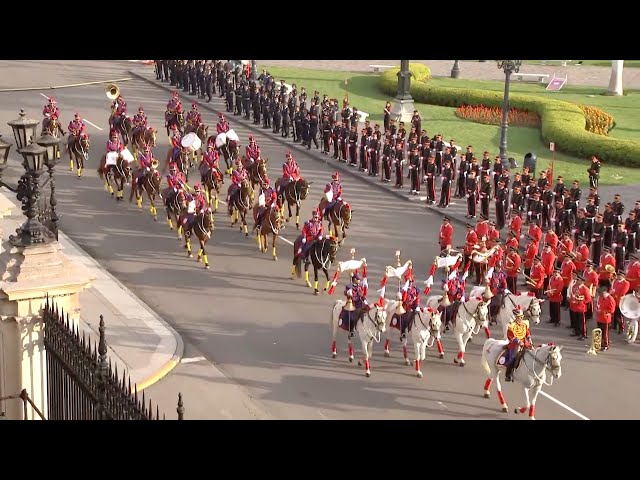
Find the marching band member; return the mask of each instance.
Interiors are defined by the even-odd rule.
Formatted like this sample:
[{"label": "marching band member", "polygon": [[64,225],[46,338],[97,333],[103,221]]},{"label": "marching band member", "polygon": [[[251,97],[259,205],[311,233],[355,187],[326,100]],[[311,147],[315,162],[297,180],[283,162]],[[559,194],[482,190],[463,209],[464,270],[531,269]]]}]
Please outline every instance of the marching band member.
[{"label": "marching band member", "polygon": [[133,180],[134,184],[141,185],[147,172],[151,171],[153,156],[152,149],[150,145],[145,145],[144,152],[140,153],[138,157],[139,165],[138,171]]},{"label": "marching band member", "polygon": [[48,97],[48,102],[43,108],[43,116],[52,120],[58,119],[59,115],[59,109],[56,102],[53,97]]},{"label": "marching band member", "polygon": [[406,338],[406,332],[414,320],[416,312],[420,312],[420,291],[415,282],[415,278],[411,277],[406,288],[403,288],[403,293],[402,298],[403,306],[406,312],[400,317],[401,329],[401,337],[402,339]]},{"label": "marching band member", "polygon": [[610,247],[603,247],[603,252],[604,252],[600,258],[599,265],[599,286],[606,286],[610,289],[613,279],[613,275],[616,270],[616,258],[612,255]]},{"label": "marching band member", "polygon": [[525,249],[524,258],[525,256],[524,263],[524,273],[526,276],[530,276],[531,269],[533,266],[535,256],[538,254],[538,245],[533,239],[533,238],[527,235],[526,237],[529,241]]},{"label": "marching band member", "polygon": [[177,113],[181,113],[182,111],[182,107],[178,92],[176,90],[167,104],[166,108],[167,110],[170,114]]},{"label": "marching band member", "polygon": [[302,246],[297,251],[297,255],[306,258],[306,256],[313,244],[318,240],[322,240],[324,235],[323,225],[319,209],[315,208],[313,212],[312,219],[305,222],[302,231]]},{"label": "marching band member", "polygon": [[345,287],[344,295],[352,300],[355,311],[352,312],[348,311],[343,307],[340,315],[340,320],[343,322],[348,322],[349,338],[353,338],[356,323],[368,307],[368,302],[364,293],[364,286],[360,283],[361,279],[360,275],[357,272],[352,275],[350,284]]},{"label": "marching band member", "polygon": [[439,238],[439,242],[441,250],[444,250],[452,246],[454,230],[449,218],[445,216],[443,219],[443,223],[440,229]]},{"label": "marching band member", "polygon": [[245,149],[246,157],[252,164],[260,158],[261,152],[253,135],[249,135],[249,143]]},{"label": "marching band member", "polygon": [[585,315],[588,303],[592,302],[591,290],[584,285],[584,278],[577,271],[573,271],[573,275],[575,279],[575,283],[569,293],[569,298],[571,326],[575,331],[569,335],[578,337],[578,340],[585,340],[587,336],[586,318]]},{"label": "marching band member", "polygon": [[[465,244],[463,250],[463,265],[465,266],[472,261],[471,257],[474,252],[474,248],[477,246],[478,238],[476,233],[473,228],[472,224],[466,223],[467,231],[465,239]],[[470,268],[473,268],[473,263],[472,263]]]},{"label": "marching band member", "polygon": [[256,229],[260,230],[264,216],[270,208],[277,208],[277,194],[275,190],[271,185],[270,179],[266,175],[262,182],[261,187],[261,191],[260,195],[264,197],[265,205],[259,207],[256,224]]},{"label": "marching band member", "polygon": [[543,288],[546,290],[555,267],[556,256],[550,244],[545,243],[541,255],[541,263],[544,269],[545,275],[545,279]]},{"label": "marching band member", "polygon": [[174,162],[176,158],[177,159],[182,149],[181,141],[182,139],[182,135],[180,132],[177,124],[173,124],[171,128],[171,132],[170,141],[173,148],[171,154],[171,158]]},{"label": "marching band member", "polygon": [[339,172],[336,171],[332,176],[332,180],[331,183],[327,184],[324,191],[326,193],[330,191],[332,192],[332,197],[331,201],[326,203],[323,214],[326,218],[329,214],[329,213],[337,201],[342,201],[342,193],[343,195],[342,187],[340,183],[340,179]]},{"label": "marching band member", "polygon": [[573,277],[574,272],[576,269],[575,265],[573,262],[569,253],[565,253],[563,258],[564,258],[560,268],[562,276],[564,280],[564,287],[562,292],[563,302],[563,306],[567,306],[568,298],[568,294],[567,290],[570,283]]},{"label": "marching band member", "polygon": [[551,250],[557,257],[558,255],[557,246],[558,248],[559,239],[557,235],[553,229],[551,228],[550,227],[544,237],[544,243],[549,245],[551,246]]},{"label": "marching band member", "polygon": [[229,131],[230,127],[228,122],[225,118],[224,114],[223,113],[219,113],[219,121],[216,126],[216,130],[218,134],[222,133],[226,133]]},{"label": "marching band member", "polygon": [[79,113],[75,113],[74,118],[68,125],[68,129],[69,135],[78,138],[81,136],[87,136],[85,131],[86,127],[84,123],[81,118]]},{"label": "marching band member", "polygon": [[450,160],[445,160],[443,169],[442,170],[441,196],[440,199],[439,207],[444,208],[448,207],[450,202],[451,192],[451,183],[454,177],[454,172],[451,166]]},{"label": "marching band member", "polygon": [[198,110],[198,106],[196,102],[192,102],[192,110],[188,112],[186,118],[186,122],[193,127],[198,128],[202,123],[202,116]]},{"label": "marching band member", "polygon": [[480,215],[480,218],[477,223],[475,229],[478,239],[479,239],[483,237],[487,237],[488,235],[489,230],[488,217],[484,216],[485,215]]},{"label": "marching band member", "polygon": [[515,317],[513,322],[509,323],[507,330],[507,338],[510,342],[507,346],[508,357],[506,361],[507,368],[505,374],[505,382],[513,381],[512,376],[515,363],[518,354],[522,348],[528,349],[532,348],[531,336],[528,323],[524,319],[524,315],[520,306],[513,310]]},{"label": "marching band member", "polygon": [[[227,203],[231,203],[229,202],[240,189],[243,181],[247,179],[247,172],[239,158],[235,161],[235,168],[232,174],[232,183],[230,186],[227,198]],[[231,207],[229,204],[229,208],[231,211]]]},{"label": "marching band member", "polygon": [[530,275],[530,280],[529,287],[530,291],[535,294],[536,298],[541,299],[546,276],[545,269],[542,264],[542,260],[540,256],[536,256],[534,259],[534,264],[531,270]]},{"label": "marching band member", "polygon": [[587,245],[588,239],[584,237],[579,237],[578,242],[579,244],[576,250],[574,262],[578,271],[583,272],[586,268],[587,262],[589,258],[589,248]]},{"label": "marching band member", "polygon": [[[595,264],[591,260],[587,260],[585,269],[583,275],[585,279],[585,284],[590,290],[593,299],[596,299],[597,287],[598,287],[599,279],[598,273],[594,269]],[[589,320],[593,317],[593,303],[589,303],[587,306],[586,319]]]},{"label": "marching band member", "polygon": [[620,270],[617,273],[617,278],[613,283],[610,292],[616,302],[616,308],[614,312],[612,329],[613,327],[614,331],[617,327],[618,333],[622,333],[624,330],[624,318],[620,310],[620,303],[622,299],[630,290],[630,284],[625,277],[624,271]]},{"label": "marching band member", "polygon": [[136,135],[140,133],[145,131],[148,127],[148,119],[146,115],[142,106],[140,106],[137,114],[135,114],[132,120],[133,126],[133,135]]},{"label": "marching band member", "polygon": [[630,254],[630,263],[627,269],[626,278],[630,284],[630,291],[635,291],[640,285],[640,262],[636,254]]},{"label": "marching band member", "polygon": [[550,318],[548,322],[552,324],[556,327],[559,326],[561,319],[561,312],[560,307],[563,300],[562,293],[564,289],[564,278],[562,277],[560,269],[556,268],[549,282],[548,288],[545,293],[549,302],[549,310]]},{"label": "marching band member", "polygon": [[511,217],[512,215],[511,221],[509,227],[510,231],[514,231],[517,233],[517,237],[520,238],[522,226],[522,219],[517,210],[513,209],[511,212]]},{"label": "marching band member", "polygon": [[117,131],[115,130],[111,130],[109,139],[107,143],[106,148],[107,153],[113,152],[117,152],[119,154],[124,150],[124,146]]},{"label": "marching band member", "polygon": [[516,247],[510,247],[509,252],[506,258],[507,287],[509,291],[515,294],[517,293],[517,279],[522,260],[520,256]]},{"label": "marching band member", "polygon": [[210,170],[213,170],[213,174],[220,180],[224,183],[224,178],[220,170],[219,163],[219,155],[217,151],[213,142],[209,142],[207,147],[207,151],[202,155],[202,160],[200,165],[199,170],[201,174],[201,183],[206,183],[204,178]]},{"label": "marching band member", "polygon": [[602,332],[602,344],[600,350],[606,352],[609,348],[609,326],[612,321],[612,317],[615,311],[619,310],[618,303],[613,295],[610,294],[606,287],[600,287],[600,294],[597,301],[597,322],[598,328],[600,328]]}]

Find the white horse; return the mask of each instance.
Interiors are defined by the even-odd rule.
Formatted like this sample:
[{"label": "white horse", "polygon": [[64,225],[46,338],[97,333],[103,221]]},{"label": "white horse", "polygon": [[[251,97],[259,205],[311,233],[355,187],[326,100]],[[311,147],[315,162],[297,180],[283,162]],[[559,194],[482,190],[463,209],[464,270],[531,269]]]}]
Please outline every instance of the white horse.
[{"label": "white horse", "polygon": [[[387,313],[387,323],[385,336],[384,353],[385,357],[390,357],[390,338],[394,331],[397,331],[390,325],[399,302],[399,300],[389,300],[385,299],[385,310]],[[431,343],[429,347],[433,346],[434,342],[436,343],[440,359],[444,358],[444,351],[441,339],[441,321],[436,321],[432,319],[429,334],[432,339]],[[431,296],[427,298],[426,306],[436,310],[439,305],[438,300],[443,297],[437,296]],[[403,347],[403,356],[408,366],[407,339],[400,339]]]},{"label": "white horse", "polygon": [[[526,406],[514,409],[514,413],[525,413],[529,408],[529,419],[534,420],[536,399],[543,385],[552,385],[554,378],[560,379],[561,373],[562,348],[550,343],[525,351],[517,369],[513,371],[513,379],[523,385],[525,394]],[[484,397],[489,399],[491,384],[495,381],[499,401],[503,412],[508,412],[508,407],[502,392],[499,378],[500,370],[506,368],[496,364],[509,341],[490,338],[485,341],[482,356],[482,365],[488,376],[484,386]],[[551,373],[550,382],[546,381],[547,370]]]},{"label": "white horse", "polygon": [[[503,339],[507,338],[508,325],[514,321],[515,317],[512,311],[520,305],[526,319],[532,324],[539,324],[542,311],[541,304],[545,301],[530,295],[519,295],[509,292],[505,292],[497,317],[497,323],[502,328],[503,334]],[[477,286],[472,289],[470,296],[481,296],[487,287],[481,286]]]},{"label": "white horse", "polygon": [[[419,310],[415,315],[410,334],[414,348],[416,376],[422,379],[421,362],[426,359],[426,347],[432,347],[436,340],[441,348],[440,332],[442,324],[441,318],[441,314],[436,308],[426,307]],[[393,316],[400,300],[385,300],[385,310],[388,322],[392,322]],[[409,366],[411,362],[408,357],[407,337],[401,340],[405,365]],[[385,356],[391,356],[388,347],[390,333],[393,328],[390,323],[385,327],[388,329],[387,338],[385,344]],[[442,352],[440,359],[444,356]]]},{"label": "white horse", "polygon": [[459,346],[459,350],[457,358],[453,361],[462,367],[465,365],[464,354],[466,349],[466,345],[472,335],[477,335],[482,327],[489,337],[488,326],[489,319],[488,308],[488,304],[481,296],[476,297],[472,297],[464,302],[461,302],[454,321],[454,334]]},{"label": "white horse", "polygon": [[[371,309],[365,312],[363,317],[355,323],[354,330],[358,336],[361,342],[365,368],[367,377],[371,376],[370,365],[370,359],[372,355],[372,351],[373,341],[380,342],[381,334],[385,332],[386,328],[386,310],[374,304]],[[339,317],[342,309],[346,304],[346,300],[336,300],[330,319],[332,330],[332,358],[337,358],[337,353],[336,342],[337,332],[341,321]],[[349,362],[352,362],[354,358],[354,351],[351,339],[348,339]],[[361,366],[363,362],[359,361],[357,365]],[[344,333],[348,335],[348,329]],[[372,311],[374,314],[372,318]]]}]

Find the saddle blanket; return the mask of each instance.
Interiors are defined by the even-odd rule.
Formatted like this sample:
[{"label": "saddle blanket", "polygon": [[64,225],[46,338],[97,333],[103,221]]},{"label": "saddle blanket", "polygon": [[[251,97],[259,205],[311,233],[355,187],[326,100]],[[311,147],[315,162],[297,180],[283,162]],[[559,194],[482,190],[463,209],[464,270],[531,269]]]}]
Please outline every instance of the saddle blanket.
[{"label": "saddle blanket", "polygon": [[187,212],[188,213],[195,213],[196,209],[196,204],[195,200],[191,200],[188,205]]},{"label": "saddle blanket", "polygon": [[326,197],[328,202],[331,203],[333,199],[333,190],[330,190],[325,193],[325,197]]},{"label": "saddle blanket", "polygon": [[239,138],[235,131],[232,129],[231,129],[226,133],[226,137],[230,140],[235,142],[239,142]]},{"label": "saddle blanket", "polygon": [[[112,165],[116,165],[117,160],[118,156],[118,152],[108,152],[106,155],[106,166]],[[122,157],[129,163],[135,161],[133,156],[128,149],[125,148],[121,153]]]}]

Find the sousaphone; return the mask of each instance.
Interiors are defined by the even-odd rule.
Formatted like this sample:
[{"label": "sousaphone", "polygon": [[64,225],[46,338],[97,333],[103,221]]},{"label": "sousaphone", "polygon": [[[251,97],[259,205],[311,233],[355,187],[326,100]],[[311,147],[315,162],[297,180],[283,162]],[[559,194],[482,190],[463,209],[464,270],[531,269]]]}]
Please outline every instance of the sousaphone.
[{"label": "sousaphone", "polygon": [[640,300],[633,294],[628,294],[623,297],[620,303],[620,311],[627,319],[631,320],[635,320],[640,318]]},{"label": "sousaphone", "polygon": [[107,97],[111,100],[115,100],[120,95],[120,91],[118,86],[115,84],[108,84],[105,89],[105,93]]}]

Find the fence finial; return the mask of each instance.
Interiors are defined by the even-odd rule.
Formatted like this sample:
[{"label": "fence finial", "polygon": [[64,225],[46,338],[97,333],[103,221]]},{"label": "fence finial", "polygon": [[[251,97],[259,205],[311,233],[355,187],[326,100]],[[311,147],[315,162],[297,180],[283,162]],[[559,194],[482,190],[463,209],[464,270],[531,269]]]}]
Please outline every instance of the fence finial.
[{"label": "fence finial", "polygon": [[178,420],[184,420],[184,411],[185,411],[182,398],[182,394],[180,392],[178,395],[178,406],[177,410],[178,416]]}]

